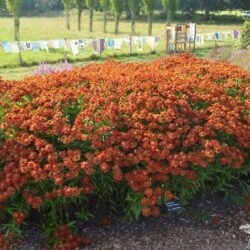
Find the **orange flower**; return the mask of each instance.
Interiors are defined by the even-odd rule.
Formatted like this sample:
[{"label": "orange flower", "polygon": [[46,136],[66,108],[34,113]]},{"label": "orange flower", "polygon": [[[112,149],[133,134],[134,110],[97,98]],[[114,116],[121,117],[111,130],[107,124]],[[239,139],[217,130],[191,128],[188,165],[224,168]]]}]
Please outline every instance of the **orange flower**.
[{"label": "orange flower", "polygon": [[19,212],[14,212],[12,215],[14,220],[17,225],[18,225],[22,224],[25,218],[26,218],[26,214],[23,212],[21,211],[17,211]]}]

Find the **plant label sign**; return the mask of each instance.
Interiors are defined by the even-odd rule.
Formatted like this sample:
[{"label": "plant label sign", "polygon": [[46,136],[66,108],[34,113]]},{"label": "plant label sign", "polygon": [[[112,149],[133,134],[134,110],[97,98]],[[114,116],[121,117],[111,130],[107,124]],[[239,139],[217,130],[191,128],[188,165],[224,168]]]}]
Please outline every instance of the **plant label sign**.
[{"label": "plant label sign", "polygon": [[178,210],[181,209],[181,206],[179,202],[177,201],[171,201],[166,203],[166,207],[168,211],[169,212],[173,212]]},{"label": "plant label sign", "polygon": [[[243,225],[239,227],[239,229],[250,235],[250,224],[245,224],[247,225]],[[249,240],[246,248],[249,249],[250,249],[250,238]]]}]

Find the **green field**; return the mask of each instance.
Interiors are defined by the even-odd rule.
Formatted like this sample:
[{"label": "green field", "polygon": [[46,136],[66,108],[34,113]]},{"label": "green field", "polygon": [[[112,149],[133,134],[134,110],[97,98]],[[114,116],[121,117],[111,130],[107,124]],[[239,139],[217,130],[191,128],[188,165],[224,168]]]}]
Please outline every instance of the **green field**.
[{"label": "green field", "polygon": [[[75,56],[69,53],[65,54],[64,50],[56,50],[48,52],[23,52],[22,56],[25,63],[26,67],[20,68],[18,64],[18,58],[16,54],[4,53],[0,48],[0,73],[5,79],[20,78],[34,70],[34,68],[39,62],[44,61],[51,63],[57,63],[66,58],[74,64],[81,65],[97,59],[102,60],[109,58],[128,61],[133,60],[149,60],[158,57],[165,56],[165,43],[164,39],[165,31],[165,20],[155,19],[153,27],[153,35],[160,35],[162,38],[154,54],[150,54],[149,48],[145,47],[143,51],[139,52],[135,49],[133,55],[129,56],[129,49],[125,44],[121,50],[106,50],[100,58],[93,57],[93,49],[89,48],[83,54]],[[71,31],[67,31],[63,14],[50,17],[21,17],[21,41],[30,41],[56,39],[82,39],[106,37],[116,37],[113,33],[114,27],[112,16],[110,16],[108,26],[108,33],[103,34],[102,29],[102,13],[96,12],[94,19],[94,32],[88,32],[88,13],[84,11],[82,21],[82,32],[77,31],[77,14],[74,9],[71,13]],[[218,16],[218,20],[207,23],[197,22],[197,33],[202,34],[217,31],[230,31],[241,28],[242,23],[239,18],[233,18],[232,21],[226,21],[220,20],[223,13]],[[2,17],[0,20],[1,33],[0,31],[0,41],[13,41],[13,19],[10,17]],[[130,22],[123,17],[120,23],[120,33],[117,37],[124,37],[130,34]],[[137,35],[147,35],[147,23],[146,19],[142,19],[137,22],[136,27]],[[203,56],[207,54],[211,48],[215,46],[215,42],[207,42],[204,47],[198,47],[196,52],[198,56]],[[237,42],[233,44],[230,38],[228,41],[219,42],[219,45],[237,46]],[[233,17],[236,13],[231,13]]]}]

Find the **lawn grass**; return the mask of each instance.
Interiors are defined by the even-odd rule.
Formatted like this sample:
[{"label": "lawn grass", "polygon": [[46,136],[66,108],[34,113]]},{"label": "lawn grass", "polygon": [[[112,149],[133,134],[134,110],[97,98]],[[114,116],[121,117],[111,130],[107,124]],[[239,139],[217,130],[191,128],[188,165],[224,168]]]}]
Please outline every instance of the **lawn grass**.
[{"label": "lawn grass", "polygon": [[[112,58],[123,61],[146,60],[151,60],[157,57],[165,56],[165,43],[164,39],[165,31],[165,22],[159,14],[155,19],[153,27],[153,35],[160,35],[162,38],[157,48],[155,54],[150,54],[150,49],[145,47],[143,52],[137,52],[136,47],[134,50],[135,55],[129,55],[129,51],[128,46],[124,45],[121,50],[106,50],[100,58],[93,57],[93,49],[89,48],[82,54],[74,56],[69,53],[65,54],[64,50],[56,50],[48,52],[23,52],[22,55],[25,65],[30,67],[19,68],[17,54],[5,53],[0,49],[0,73],[5,79],[20,78],[33,71],[35,66],[41,61],[45,61],[51,63],[57,63],[66,58],[73,64],[77,65],[90,62],[97,59],[102,60]],[[28,41],[44,40],[57,39],[84,39],[106,37],[116,37],[113,33],[114,28],[114,24],[112,16],[109,17],[108,28],[108,33],[103,34],[102,29],[103,25],[102,20],[102,13],[96,11],[94,19],[94,31],[90,33],[88,30],[88,14],[86,10],[83,14],[82,23],[82,31],[77,31],[77,13],[75,9],[71,13],[71,31],[66,30],[65,19],[63,13],[49,17],[21,17],[21,41]],[[197,33],[202,34],[217,31],[231,31],[234,29],[241,29],[242,21],[238,15],[238,11],[232,14],[226,12],[224,15],[226,22],[224,23],[222,14],[214,17],[214,20],[206,23],[200,20],[199,12],[196,17],[198,19],[197,24]],[[1,33],[0,31],[0,41],[13,41],[13,19],[10,17],[2,17],[0,20]],[[130,21],[123,16],[120,25],[120,32],[118,37],[124,37],[130,35]],[[147,20],[143,18],[136,23],[136,35],[147,35]],[[202,57],[208,54],[211,49],[215,46],[214,42],[207,42],[204,47],[197,47],[197,55]],[[234,46],[238,44],[233,44],[231,40],[219,42],[219,45]],[[182,17],[177,15],[177,22],[189,21]]]},{"label": "lawn grass", "polygon": [[[78,66],[82,66],[95,62],[102,62],[105,60],[110,60],[108,59],[116,60],[122,62],[128,62],[139,61],[141,62],[146,61],[150,61],[161,57],[165,57],[167,55],[163,52],[157,52],[153,53],[141,53],[139,54],[135,53],[130,55],[128,54],[115,55],[111,56],[91,58],[87,58],[86,60],[82,61],[75,61],[71,63],[73,65],[77,67]],[[13,67],[7,68],[0,68],[0,76],[1,76],[6,80],[10,80],[12,79],[17,80],[21,79],[25,76],[31,75],[33,73],[37,66],[30,66],[28,67],[19,67],[11,68]]]}]

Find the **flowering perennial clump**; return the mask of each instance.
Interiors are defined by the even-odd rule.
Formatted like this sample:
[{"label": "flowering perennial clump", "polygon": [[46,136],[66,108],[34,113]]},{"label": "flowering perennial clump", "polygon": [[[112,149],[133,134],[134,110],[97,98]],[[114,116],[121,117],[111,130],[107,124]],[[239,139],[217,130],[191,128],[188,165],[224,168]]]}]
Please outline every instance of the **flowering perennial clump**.
[{"label": "flowering perennial clump", "polygon": [[59,65],[57,66],[53,66],[50,64],[44,62],[40,62],[38,67],[35,69],[34,74],[35,75],[41,75],[50,74],[56,72],[60,72],[70,70],[74,67],[66,61],[61,61]]},{"label": "flowering perennial clump", "polygon": [[[58,245],[69,245],[64,236],[65,231],[74,244],[73,248],[90,244],[90,239],[84,240],[73,233],[64,225],[72,220],[86,219],[91,211],[91,197],[109,200],[113,199],[120,200],[128,214],[150,216],[158,216],[160,212],[160,205],[168,200],[184,198],[194,192],[205,183],[214,185],[211,181],[220,182],[220,174],[231,176],[249,168],[250,128],[250,74],[235,66],[220,62],[214,63],[187,55],[181,55],[146,63],[122,63],[111,61],[44,76],[32,76],[19,81],[0,81],[0,215],[0,222],[13,221],[17,227],[35,210],[42,214],[54,224],[54,236],[62,239],[54,244],[55,249],[63,249]],[[0,245],[9,244],[7,240],[0,237]],[[53,236],[53,230],[47,230],[49,236]]]}]

